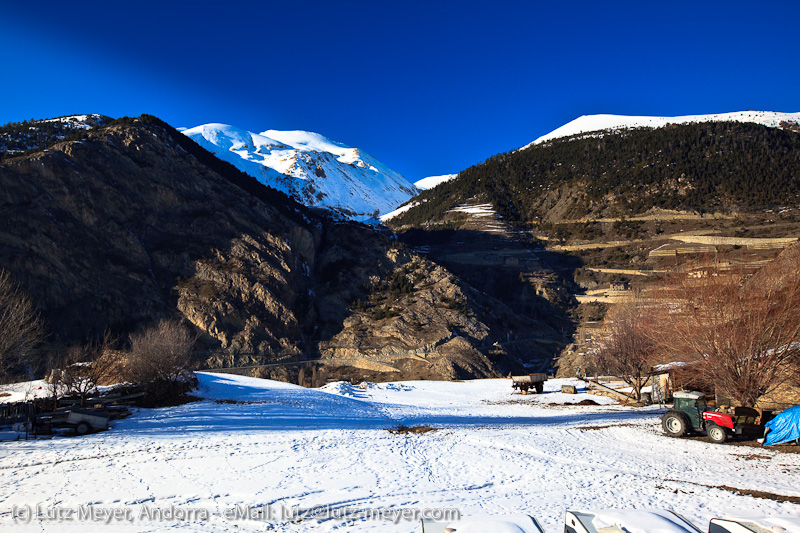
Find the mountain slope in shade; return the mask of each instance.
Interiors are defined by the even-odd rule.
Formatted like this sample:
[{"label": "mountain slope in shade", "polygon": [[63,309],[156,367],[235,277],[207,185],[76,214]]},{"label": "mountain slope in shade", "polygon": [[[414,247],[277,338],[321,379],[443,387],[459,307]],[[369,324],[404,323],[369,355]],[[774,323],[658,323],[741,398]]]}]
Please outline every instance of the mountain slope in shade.
[{"label": "mountain slope in shade", "polygon": [[222,124],[208,124],[182,131],[190,138],[219,157],[268,185],[289,194],[305,205],[332,209],[356,220],[376,219],[379,214],[391,211],[418,193],[417,188],[403,177],[374,158],[358,149],[330,140],[319,134],[302,131],[284,131],[270,130],[257,134]]},{"label": "mountain slope in shade", "polygon": [[[50,337],[47,350],[25,362],[27,369],[43,370],[48,354],[86,341],[107,329],[121,338],[165,316],[186,321],[198,335],[197,362],[200,367],[251,366],[294,358],[325,358],[341,379],[374,380],[389,371],[392,378],[460,379],[501,375],[532,360],[530,354],[488,359],[488,353],[518,330],[554,334],[548,326],[505,309],[504,303],[485,295],[443,268],[402,248],[388,235],[354,224],[343,224],[308,209],[211,154],[158,118],[146,115],[117,120],[104,127],[81,130],[80,136],[49,145],[46,150],[0,159],[0,266],[29,294]],[[300,369],[281,367],[279,378],[297,380]],[[377,368],[363,354],[381,358]],[[307,143],[324,141],[304,136]]]},{"label": "mountain slope in shade", "polygon": [[65,116],[49,119],[25,121],[17,123],[10,123],[0,126],[0,154],[15,155],[28,150],[41,149],[64,139],[73,134],[110,123],[112,118],[97,114]]},{"label": "mountain slope in shade", "polygon": [[709,122],[734,122],[751,123],[780,128],[786,123],[800,124],[800,113],[785,113],[765,111],[744,111],[718,114],[680,116],[672,117],[634,116],[611,115],[607,114],[585,115],[578,118],[537,139],[521,149],[523,149],[555,139],[568,137],[581,134],[606,130],[616,130],[630,128],[658,128],[673,124],[679,124]]}]

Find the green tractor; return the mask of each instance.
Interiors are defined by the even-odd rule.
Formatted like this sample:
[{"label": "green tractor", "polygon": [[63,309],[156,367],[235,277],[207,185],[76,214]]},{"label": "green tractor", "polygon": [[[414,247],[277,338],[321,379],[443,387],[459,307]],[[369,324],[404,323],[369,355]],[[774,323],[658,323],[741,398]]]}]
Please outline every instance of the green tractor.
[{"label": "green tractor", "polygon": [[693,432],[704,433],[714,442],[719,443],[725,442],[730,435],[742,432],[740,427],[738,432],[733,416],[708,409],[704,393],[691,391],[678,391],[673,394],[673,408],[668,410],[662,417],[662,429],[671,437],[683,437]]}]

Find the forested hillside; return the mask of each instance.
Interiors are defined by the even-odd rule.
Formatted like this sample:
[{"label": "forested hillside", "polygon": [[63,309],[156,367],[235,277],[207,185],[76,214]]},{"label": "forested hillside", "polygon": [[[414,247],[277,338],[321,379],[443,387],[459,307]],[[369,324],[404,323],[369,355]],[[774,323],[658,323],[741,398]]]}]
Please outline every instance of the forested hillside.
[{"label": "forested hillside", "polygon": [[45,148],[57,142],[73,137],[78,138],[82,132],[110,123],[113,119],[100,115],[77,115],[43,120],[32,120],[20,122],[11,122],[0,126],[0,159],[9,154],[16,154]]},{"label": "forested hillside", "polygon": [[668,126],[663,128],[626,130],[566,138],[518,151],[499,154],[460,173],[458,178],[421,193],[415,200],[420,204],[390,221],[393,226],[421,225],[442,220],[445,213],[455,205],[474,198],[491,202],[508,221],[521,226],[547,221],[575,220],[587,217],[636,215],[654,207],[703,211],[773,207],[796,202],[800,191],[800,135],[793,131],[748,124],[722,122]]}]

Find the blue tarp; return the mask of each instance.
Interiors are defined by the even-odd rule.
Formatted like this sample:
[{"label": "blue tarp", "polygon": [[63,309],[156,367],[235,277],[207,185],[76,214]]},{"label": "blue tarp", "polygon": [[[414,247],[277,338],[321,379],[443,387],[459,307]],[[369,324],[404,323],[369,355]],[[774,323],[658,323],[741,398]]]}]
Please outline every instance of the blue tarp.
[{"label": "blue tarp", "polygon": [[766,434],[764,445],[775,445],[795,440],[800,438],[800,404],[780,412],[776,417],[765,424],[765,428],[770,429]]}]

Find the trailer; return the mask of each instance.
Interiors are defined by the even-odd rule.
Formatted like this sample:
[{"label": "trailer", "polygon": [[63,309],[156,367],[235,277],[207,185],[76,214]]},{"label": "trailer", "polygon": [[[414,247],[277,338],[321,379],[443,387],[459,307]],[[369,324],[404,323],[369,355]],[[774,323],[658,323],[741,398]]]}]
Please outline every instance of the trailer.
[{"label": "trailer", "polygon": [[110,414],[96,411],[80,409],[71,409],[68,414],[66,420],[63,424],[63,427],[72,428],[77,435],[85,435],[93,431],[100,431],[108,429],[108,423]]},{"label": "trailer", "polygon": [[535,389],[536,393],[543,393],[544,383],[547,379],[547,373],[530,373],[532,374],[511,376],[512,382],[512,388],[515,389],[520,390],[522,394],[527,394],[528,390]]}]

